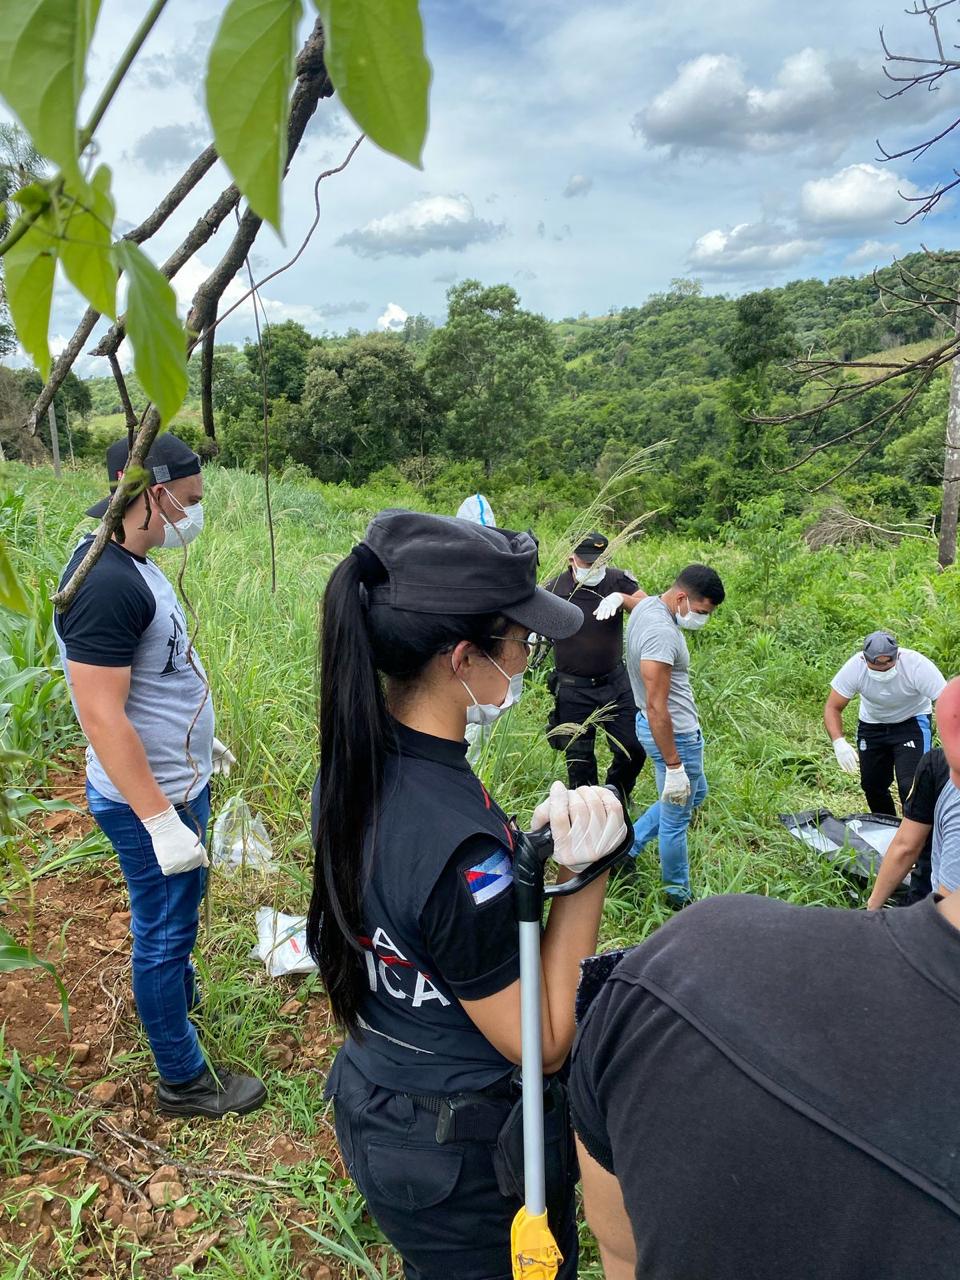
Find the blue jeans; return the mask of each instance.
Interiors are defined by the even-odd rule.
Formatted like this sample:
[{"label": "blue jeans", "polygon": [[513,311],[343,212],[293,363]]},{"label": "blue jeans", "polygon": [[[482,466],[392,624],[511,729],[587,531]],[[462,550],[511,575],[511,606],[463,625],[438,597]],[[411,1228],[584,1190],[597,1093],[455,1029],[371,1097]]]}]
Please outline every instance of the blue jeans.
[{"label": "blue jeans", "polygon": [[[187,1015],[197,1002],[194,973],[190,958],[198,931],[200,906],[206,886],[206,867],[164,877],[157,861],[149,833],[128,805],[111,801],[87,784],[87,800],[92,815],[115,849],[129,893],[133,939],[132,967],[134,999],[162,1079],[170,1083],[182,1083],[198,1076],[206,1066],[195,1028]],[[181,820],[204,840],[210,815],[209,785],[186,805],[176,807]]]},{"label": "blue jeans", "polygon": [[[687,773],[691,788],[690,798],[684,805],[656,802],[639,817],[635,824],[636,839],[633,851],[633,857],[653,838],[658,837],[662,879],[668,894],[685,899],[690,898],[690,887],[687,842],[687,829],[694,810],[702,804],[708,792],[708,785],[703,769],[703,737],[698,729],[695,733],[675,734],[677,753]],[[640,711],[637,716],[637,737],[654,765],[658,795],[663,791],[666,769],[665,761],[644,714]]]}]

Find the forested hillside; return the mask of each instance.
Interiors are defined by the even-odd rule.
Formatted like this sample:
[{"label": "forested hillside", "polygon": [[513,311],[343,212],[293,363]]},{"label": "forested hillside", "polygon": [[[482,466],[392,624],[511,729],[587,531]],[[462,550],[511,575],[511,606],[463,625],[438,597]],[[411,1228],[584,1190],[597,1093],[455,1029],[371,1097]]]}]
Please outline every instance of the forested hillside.
[{"label": "forested hillside", "polygon": [[[786,512],[798,513],[830,500],[871,521],[928,521],[938,508],[948,377],[942,370],[875,449],[834,480],[862,451],[873,432],[824,451],[796,470],[788,470],[812,445],[848,433],[904,394],[902,382],[872,391],[815,423],[760,427],[748,421],[750,413],[787,414],[821,394],[790,371],[790,359],[816,352],[847,361],[929,343],[947,328],[930,310],[882,303],[873,276],[804,280],[738,298],[704,295],[697,281],[680,280],[642,305],[552,323],[526,310],[512,287],[465,281],[450,289],[448,317],[440,328],[423,316],[410,317],[400,332],[315,337],[293,321],[266,327],[264,353],[273,468],[298,467],[322,480],[358,484],[393,474],[437,497],[481,486],[492,495],[535,483],[541,506],[591,497],[640,448],[660,446],[643,475],[613,487],[613,517],[625,519],[656,508],[659,526],[705,535],[737,514],[740,502],[779,493]],[[253,469],[262,467],[264,439],[260,348],[249,342],[244,347],[218,346],[213,360],[212,417],[221,461]],[[71,379],[58,398],[58,414],[68,407],[72,442],[78,452],[98,451],[123,428],[122,403],[113,378]],[[18,421],[40,384],[36,374],[0,370],[0,432],[9,455],[18,455]],[[191,393],[173,428],[197,446],[212,449],[202,424],[199,362],[191,361]],[[938,269],[922,254],[903,264],[928,276]],[[146,399],[132,374],[126,382],[136,410]],[[888,287],[901,287],[893,267],[877,274]]]}]

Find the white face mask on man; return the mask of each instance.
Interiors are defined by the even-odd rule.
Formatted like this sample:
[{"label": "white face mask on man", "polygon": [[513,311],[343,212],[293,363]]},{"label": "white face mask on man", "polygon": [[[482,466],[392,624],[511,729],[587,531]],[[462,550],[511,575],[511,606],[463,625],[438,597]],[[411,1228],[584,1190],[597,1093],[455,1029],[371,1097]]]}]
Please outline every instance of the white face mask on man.
[{"label": "white face mask on man", "polygon": [[602,581],[605,574],[605,567],[581,566],[574,563],[571,566],[574,578],[578,584],[586,586],[596,586]]},{"label": "white face mask on man", "polygon": [[173,549],[192,542],[203,529],[204,520],[202,502],[198,502],[185,509],[167,488],[164,492],[171,503],[184,514],[184,518],[175,522],[171,521],[160,511],[161,518],[164,522],[164,536],[161,549]]},{"label": "white face mask on man", "polygon": [[895,665],[884,670],[880,671],[867,667],[867,675],[873,680],[879,682],[886,682],[892,680],[896,675],[897,670]]},{"label": "white face mask on man", "polygon": [[460,682],[473,700],[472,705],[466,708],[466,723],[487,726],[492,724],[507,710],[518,702],[523,692],[523,672],[510,676],[489,655],[484,655],[508,682],[508,687],[504,699],[499,705],[479,703],[469,686],[458,676]]},{"label": "white face mask on man", "polygon": [[677,613],[675,617],[678,624],[681,628],[691,630],[698,630],[705,626],[709,620],[709,614],[700,613],[694,612],[690,604],[689,598],[687,598],[687,604],[688,610],[686,614]]}]

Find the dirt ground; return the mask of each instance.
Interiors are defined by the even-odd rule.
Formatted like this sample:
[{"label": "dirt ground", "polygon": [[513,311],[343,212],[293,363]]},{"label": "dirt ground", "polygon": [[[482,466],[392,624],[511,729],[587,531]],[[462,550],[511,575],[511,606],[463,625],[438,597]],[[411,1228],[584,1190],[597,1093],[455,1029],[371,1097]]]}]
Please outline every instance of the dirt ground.
[{"label": "dirt ground", "polygon": [[[168,1277],[175,1266],[194,1267],[229,1233],[244,1230],[239,1220],[221,1222],[206,1232],[194,1230],[200,1215],[193,1207],[164,1208],[199,1183],[209,1189],[211,1181],[248,1182],[252,1191],[272,1186],[278,1214],[297,1240],[297,1224],[316,1222],[298,1203],[284,1198],[277,1168],[322,1159],[341,1177],[345,1176],[331,1127],[322,1124],[313,1140],[276,1134],[276,1123],[245,1122],[241,1172],[225,1167],[237,1161],[237,1129],[232,1130],[231,1147],[214,1159],[208,1149],[196,1166],[168,1150],[180,1121],[161,1117],[153,1110],[153,1087],[142,1070],[124,1072],[114,1064],[126,1054],[142,1049],[130,984],[130,916],[121,879],[101,873],[106,864],[98,860],[96,874],[82,868],[35,881],[32,893],[20,892],[0,904],[0,924],[41,957],[53,962],[69,993],[70,1031],[65,1030],[58,993],[52,979],[41,969],[0,972],[0,1011],[8,1056],[16,1049],[25,1068],[45,1079],[33,1081],[47,1105],[23,1110],[22,1127],[41,1147],[26,1155],[19,1176],[0,1181],[0,1199],[15,1208],[0,1209],[0,1238],[21,1251],[33,1243],[32,1263],[41,1273],[64,1272],[54,1244],[56,1233],[69,1219],[67,1199],[94,1183],[99,1191],[80,1214],[92,1246],[100,1239],[114,1256],[108,1271],[106,1254],[95,1247],[77,1275],[116,1275],[116,1236],[126,1236],[153,1252],[137,1264],[137,1277]],[[324,1070],[335,1043],[326,1001],[315,995],[307,1004],[289,998],[279,1011],[285,1025],[271,1039],[267,1054],[278,1071]],[[59,1147],[51,1114],[89,1108],[94,1115],[80,1155]],[[84,812],[43,814],[43,826],[65,849],[92,830],[92,822]],[[303,1235],[303,1280],[328,1280],[341,1274],[335,1261],[318,1262],[317,1245]],[[50,794],[83,804],[83,777],[76,766],[50,778]]]}]

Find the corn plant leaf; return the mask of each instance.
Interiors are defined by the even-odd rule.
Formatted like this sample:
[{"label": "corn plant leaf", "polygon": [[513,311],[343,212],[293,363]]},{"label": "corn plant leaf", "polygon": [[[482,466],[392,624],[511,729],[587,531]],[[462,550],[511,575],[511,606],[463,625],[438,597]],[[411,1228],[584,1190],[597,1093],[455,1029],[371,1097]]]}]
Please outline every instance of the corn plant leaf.
[{"label": "corn plant leaf", "polygon": [[134,352],[134,368],[143,388],[154,404],[165,426],[180,408],[186,395],[188,383],[186,365],[186,334],[177,314],[175,293],[169,282],[133,241],[121,240],[115,247],[116,260],[128,281],[126,327]]},{"label": "corn plant leaf", "polygon": [[36,366],[44,380],[48,378],[51,363],[48,338],[50,316],[59,243],[57,224],[52,212],[39,215],[3,257],[4,279],[10,313],[19,341]]},{"label": "corn plant leaf", "polygon": [[0,927],[0,973],[22,969],[41,968],[52,977],[60,993],[62,1014],[66,1031],[70,1031],[68,993],[53,964],[40,958],[29,949],[18,944],[11,934]]},{"label": "corn plant leaf", "polygon": [[24,125],[37,149],[72,178],[79,178],[77,113],[86,78],[86,57],[100,7],[100,0],[2,0],[0,7],[0,94]]},{"label": "corn plant leaf", "polygon": [[417,167],[422,167],[422,152],[428,128],[428,106],[431,68],[425,54],[418,0],[315,0],[325,31],[324,60],[333,83],[344,105],[363,132],[378,146]]},{"label": "corn plant leaf", "polygon": [[279,232],[281,228],[281,186],[287,158],[287,130],[291,87],[294,80],[297,26],[302,14],[302,0],[231,0],[224,13],[210,53],[206,81],[206,101],[217,150],[252,209]]},{"label": "corn plant leaf", "polygon": [[30,605],[25,593],[10,559],[2,539],[0,539],[0,606],[24,616],[30,616]]},{"label": "corn plant leaf", "polygon": [[60,257],[66,276],[88,302],[98,311],[116,320],[117,265],[112,246],[112,232],[115,209],[110,190],[112,171],[105,165],[100,165],[90,181],[75,189],[68,186],[62,203],[68,210],[64,217],[63,237],[60,247]]}]

